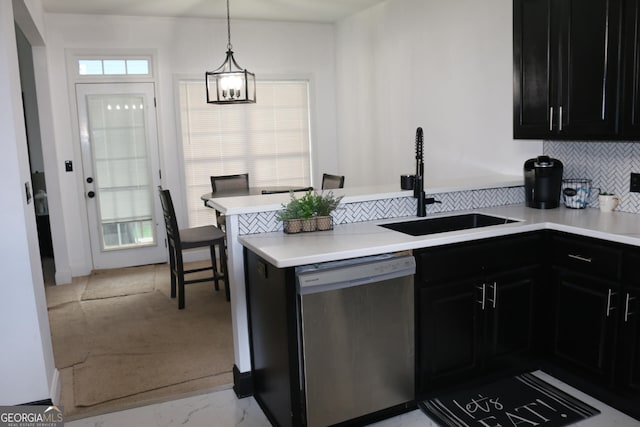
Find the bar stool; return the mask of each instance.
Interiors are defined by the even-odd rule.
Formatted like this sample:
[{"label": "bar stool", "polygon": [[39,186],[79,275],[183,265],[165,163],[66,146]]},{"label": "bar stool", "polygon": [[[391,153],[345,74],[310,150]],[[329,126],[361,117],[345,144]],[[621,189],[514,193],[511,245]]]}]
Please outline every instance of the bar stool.
[{"label": "bar stool", "polygon": [[[230,296],[225,245],[225,233],[218,228],[212,225],[182,229],[178,228],[173,202],[169,190],[164,190],[159,186],[160,197],[165,221],[168,244],[171,275],[171,297],[175,299],[177,287],[178,303],[178,309],[185,309],[185,285],[213,280],[216,292],[219,290],[219,281],[222,280],[226,282],[225,290],[226,294],[226,300],[230,302]],[[186,270],[184,268],[182,251],[202,247],[209,247],[211,256],[211,266]],[[187,274],[212,270],[211,276],[195,279],[185,280]],[[215,249],[217,245],[220,256],[220,272],[217,268]]]}]

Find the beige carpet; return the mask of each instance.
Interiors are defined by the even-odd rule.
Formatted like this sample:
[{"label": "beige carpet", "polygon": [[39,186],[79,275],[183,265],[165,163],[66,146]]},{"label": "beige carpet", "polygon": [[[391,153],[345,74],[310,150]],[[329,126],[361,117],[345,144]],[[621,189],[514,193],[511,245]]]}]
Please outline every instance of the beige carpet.
[{"label": "beige carpet", "polygon": [[62,393],[66,416],[81,416],[129,407],[138,403],[160,398],[166,399],[179,394],[230,386],[232,382],[233,350],[230,305],[225,299],[224,290],[214,291],[211,281],[187,286],[185,310],[177,310],[177,300],[169,298],[169,272],[165,264],[113,271],[100,271],[73,284],[46,288],[56,367],[61,370],[63,380]]}]

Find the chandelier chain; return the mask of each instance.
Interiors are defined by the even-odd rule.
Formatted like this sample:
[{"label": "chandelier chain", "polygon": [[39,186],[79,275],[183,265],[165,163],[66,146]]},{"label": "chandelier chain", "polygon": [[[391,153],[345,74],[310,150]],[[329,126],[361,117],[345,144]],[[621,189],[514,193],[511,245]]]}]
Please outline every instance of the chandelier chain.
[{"label": "chandelier chain", "polygon": [[232,47],[230,39],[230,17],[229,0],[227,0],[227,12],[228,40],[227,48],[228,50],[232,50]]}]

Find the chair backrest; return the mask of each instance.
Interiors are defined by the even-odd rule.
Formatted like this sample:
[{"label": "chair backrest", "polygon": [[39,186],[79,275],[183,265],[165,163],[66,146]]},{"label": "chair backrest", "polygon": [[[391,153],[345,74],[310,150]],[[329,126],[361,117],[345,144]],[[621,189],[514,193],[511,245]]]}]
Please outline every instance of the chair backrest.
[{"label": "chair backrest", "polygon": [[345,176],[334,175],[323,173],[322,184],[322,189],[336,189],[344,187],[344,182]]},{"label": "chair backrest", "polygon": [[167,238],[170,244],[174,247],[180,247],[180,235],[174,208],[169,190],[164,190],[159,186],[158,188],[165,222]]},{"label": "chair backrest", "polygon": [[249,187],[249,182],[248,173],[244,173],[246,174],[242,174],[219,176],[210,176],[211,186],[212,192],[239,190],[248,189]]}]

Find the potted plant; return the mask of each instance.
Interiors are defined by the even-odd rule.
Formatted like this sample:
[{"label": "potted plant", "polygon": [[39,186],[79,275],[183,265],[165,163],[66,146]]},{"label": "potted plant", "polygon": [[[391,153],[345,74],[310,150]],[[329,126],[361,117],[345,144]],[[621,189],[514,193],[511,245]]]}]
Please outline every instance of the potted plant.
[{"label": "potted plant", "polygon": [[317,218],[316,218],[318,230],[329,230],[333,228],[331,212],[337,208],[343,196],[335,197],[332,191],[330,191],[326,194],[321,194],[317,195]]},{"label": "potted plant", "polygon": [[285,233],[297,233],[301,231],[309,232],[317,229],[324,230],[332,229],[332,219],[330,214],[338,205],[343,196],[335,197],[332,192],[326,194],[319,194],[310,190],[302,197],[298,199],[292,191],[291,196],[291,200],[286,205],[282,205],[283,209],[276,214],[278,219],[283,221],[283,229]]},{"label": "potted plant", "polygon": [[300,202],[292,192],[291,195],[291,201],[286,205],[282,205],[283,209],[276,214],[277,219],[283,222],[283,228],[285,233],[299,233],[302,229],[302,216]]},{"label": "potted plant", "polygon": [[303,220],[302,223],[302,231],[309,232],[317,230],[317,223],[316,219],[317,211],[318,198],[316,197],[315,193],[310,190],[305,193],[305,194],[300,200],[299,198],[300,212]]}]

